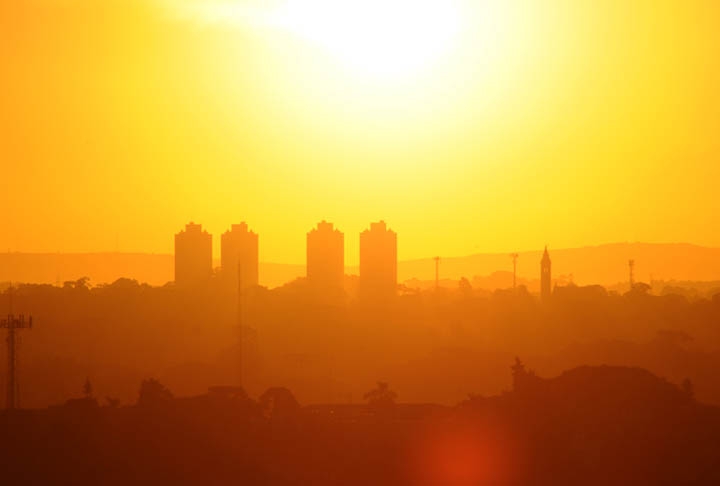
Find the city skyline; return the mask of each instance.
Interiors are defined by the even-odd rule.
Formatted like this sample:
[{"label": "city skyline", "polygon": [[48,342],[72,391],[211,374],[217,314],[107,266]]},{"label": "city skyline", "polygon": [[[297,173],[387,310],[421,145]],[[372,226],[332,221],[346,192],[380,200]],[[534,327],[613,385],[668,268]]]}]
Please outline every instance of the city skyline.
[{"label": "city skyline", "polygon": [[[175,283],[181,286],[193,286],[205,284],[216,270],[224,282],[235,287],[241,282],[244,290],[259,284],[259,235],[250,230],[246,222],[231,225],[231,229],[221,235],[220,267],[211,266],[216,261],[212,252],[212,235],[202,228],[201,224],[187,223],[185,229],[175,235]],[[359,233],[359,294],[361,299],[382,301],[396,296],[398,283],[397,270],[397,233],[388,228],[385,221],[380,220]],[[332,223],[322,220],[307,234],[306,249],[306,277],[310,285],[320,290],[343,289],[346,273],[344,242],[344,234]],[[551,264],[546,244],[540,264],[541,295],[542,301],[547,301],[552,291]],[[238,271],[242,272],[242,278],[238,281]],[[512,254],[516,260],[519,254]],[[513,276],[513,288],[516,282]]]},{"label": "city skyline", "polygon": [[135,0],[7,0],[0,6],[0,208],[0,435],[1,485],[109,485],[384,486],[720,486],[720,195],[720,0]]},{"label": "city skyline", "polygon": [[[710,282],[717,280],[720,273],[720,249],[681,244],[617,243],[581,248],[553,248],[553,253],[559,258],[553,266],[553,273],[562,282],[573,281],[581,285],[588,284],[614,285],[627,280],[628,260],[637,260],[638,266],[633,270],[637,279],[648,283],[665,281]],[[129,278],[153,285],[162,285],[173,280],[174,254],[125,253],[43,254],[0,252],[0,282],[31,282],[61,285],[64,281],[88,277],[92,285],[108,284],[120,278]],[[442,277],[452,280],[473,277],[481,278],[477,283],[485,288],[489,285],[507,285],[496,280],[500,274],[512,275],[512,260],[508,258],[508,252],[496,253],[477,253],[460,257],[442,257]],[[306,263],[275,263],[259,260],[259,284],[271,289],[306,275]],[[403,282],[414,279],[427,280],[435,279],[433,256],[410,260],[398,259],[398,281]],[[517,270],[519,278],[535,281],[537,275],[536,262],[542,259],[541,246],[532,250],[516,252],[519,256]],[[360,270],[358,264],[345,262],[345,275],[358,275]],[[216,255],[212,260],[213,271],[222,273],[222,259]]]}]

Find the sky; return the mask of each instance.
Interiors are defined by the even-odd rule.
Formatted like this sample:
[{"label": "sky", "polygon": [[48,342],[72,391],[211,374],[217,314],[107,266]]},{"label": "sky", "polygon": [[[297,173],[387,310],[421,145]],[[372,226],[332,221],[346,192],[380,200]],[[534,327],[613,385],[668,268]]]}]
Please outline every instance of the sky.
[{"label": "sky", "polygon": [[381,1],[275,0],[271,1],[193,0],[28,0],[0,5],[0,205],[4,208],[0,244],[2,251],[63,252],[111,251],[172,253],[174,235],[189,221],[201,222],[214,236],[215,257],[219,257],[219,236],[233,224],[245,220],[259,235],[262,261],[303,263],[306,232],[324,218],[345,232],[347,264],[357,263],[358,233],[381,218],[398,233],[399,259],[577,246],[619,241],[686,242],[719,247],[717,187],[720,175],[720,5],[716,0],[579,2],[572,0],[403,0]]}]

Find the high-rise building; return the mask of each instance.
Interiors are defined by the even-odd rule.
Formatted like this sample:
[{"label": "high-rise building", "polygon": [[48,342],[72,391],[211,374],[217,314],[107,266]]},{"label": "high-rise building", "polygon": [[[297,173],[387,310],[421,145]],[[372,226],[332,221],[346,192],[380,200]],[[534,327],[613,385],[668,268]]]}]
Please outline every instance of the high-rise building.
[{"label": "high-rise building", "polygon": [[369,300],[386,300],[396,295],[397,285],[397,234],[388,228],[384,221],[370,224],[370,229],[360,233],[360,263],[359,294],[362,299]]},{"label": "high-rise building", "polygon": [[240,280],[244,289],[258,285],[258,268],[259,264],[258,251],[258,235],[250,230],[244,221],[239,224],[233,224],[230,230],[221,235],[221,270],[223,279],[233,288],[237,290],[238,278],[238,268],[240,268]]},{"label": "high-rise building", "polygon": [[209,280],[212,274],[212,237],[207,231],[203,231],[201,225],[192,222],[186,225],[185,230],[175,235],[175,281],[178,286],[193,286],[205,283]]},{"label": "high-rise building", "polygon": [[551,295],[551,262],[548,251],[546,245],[541,261],[541,301],[547,302]]},{"label": "high-rise building", "polygon": [[344,236],[342,232],[333,228],[333,224],[323,220],[318,224],[316,229],[311,230],[307,235],[307,274],[308,282],[314,287],[324,289],[342,289],[344,273]]}]

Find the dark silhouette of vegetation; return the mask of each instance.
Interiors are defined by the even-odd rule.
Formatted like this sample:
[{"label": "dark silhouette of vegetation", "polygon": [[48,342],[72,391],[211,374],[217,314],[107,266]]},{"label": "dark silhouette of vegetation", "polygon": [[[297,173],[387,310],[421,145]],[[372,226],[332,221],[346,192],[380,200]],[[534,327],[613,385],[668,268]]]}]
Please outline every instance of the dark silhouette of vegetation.
[{"label": "dark silhouette of vegetation", "polygon": [[533,370],[527,370],[525,366],[517,356],[512,367],[513,391],[520,393],[524,393],[533,389],[537,382],[537,377]]},{"label": "dark silhouette of vegetation", "polygon": [[165,406],[171,402],[173,398],[173,394],[163,385],[155,379],[151,378],[142,381],[139,392],[138,403],[137,401],[138,406],[152,408]]},{"label": "dark silhouette of vegetation", "polygon": [[394,411],[396,404],[397,394],[391,390],[387,382],[378,381],[376,387],[364,394],[364,398],[368,401],[368,407],[378,415],[388,415]]},{"label": "dark silhouette of vegetation", "polygon": [[[720,385],[715,371],[720,368],[720,298],[687,300],[683,295],[618,294],[598,286],[559,286],[545,305],[520,285],[516,291],[485,292],[465,285],[438,293],[428,289],[402,293],[394,301],[375,306],[350,297],[335,301],[317,299],[303,278],[278,289],[250,288],[244,292],[242,357],[244,387],[256,396],[275,383],[285,383],[302,402],[347,402],[366,393],[366,384],[381,375],[402,391],[404,401],[452,403],[466,397],[468,380],[477,384],[476,391],[485,395],[497,393],[508,386],[508,377],[499,371],[518,353],[540,374],[551,374],[580,364],[639,366],[678,382],[690,378],[698,400],[720,404]],[[142,377],[155,376],[180,396],[202,393],[209,384],[234,383],[237,378],[238,333],[236,295],[218,279],[202,289],[187,291],[173,286],[153,287],[123,278],[109,285],[89,286],[88,282],[61,287],[46,285],[17,285],[12,303],[16,313],[32,314],[38,324],[27,337],[21,352],[21,403],[27,407],[41,407],[64,402],[69,391],[90,374],[96,396],[111,396],[129,404],[137,400],[137,384]],[[0,293],[0,310],[9,308],[9,293]]]},{"label": "dark silhouette of vegetation", "polygon": [[[8,484],[133,484],[139,482],[182,485],[234,483],[272,485],[463,485],[574,486],[637,485],[652,486],[660,484],[711,486],[720,482],[720,408],[697,403],[688,392],[688,381],[677,386],[640,368],[602,366],[573,368],[549,379],[529,372],[519,359],[505,376],[518,378],[516,389],[492,396],[472,395],[454,407],[395,403],[396,395],[384,381],[367,394],[368,405],[300,406],[288,388],[270,388],[254,401],[238,387],[216,386],[197,396],[175,398],[156,379],[143,380],[137,405],[100,407],[89,397],[71,400],[63,407],[12,413],[0,412],[0,465]],[[163,408],[147,407],[147,403],[163,403]],[[382,411],[392,405],[394,414]]]},{"label": "dark silhouette of vegetation", "polygon": [[291,391],[283,387],[272,387],[265,391],[258,399],[259,404],[265,416],[275,419],[293,417],[297,415],[300,409],[300,406]]}]

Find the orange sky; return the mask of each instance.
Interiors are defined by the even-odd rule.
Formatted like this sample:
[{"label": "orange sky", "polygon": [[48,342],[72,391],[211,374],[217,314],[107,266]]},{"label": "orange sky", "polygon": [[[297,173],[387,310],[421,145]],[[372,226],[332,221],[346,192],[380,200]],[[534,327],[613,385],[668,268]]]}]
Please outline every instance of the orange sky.
[{"label": "orange sky", "polygon": [[[617,241],[685,241],[719,247],[717,183],[720,179],[720,5],[716,0],[667,1],[455,0],[452,40],[427,55],[439,42],[413,46],[395,43],[409,24],[429,40],[441,30],[401,4],[381,38],[375,25],[351,25],[337,8],[322,21],[324,38],[296,21],[294,29],[255,21],[283,2],[170,0],[29,0],[0,6],[0,101],[3,219],[0,248],[16,251],[172,251],[173,234],[191,220],[205,224],[219,249],[219,233],[243,219],[259,234],[262,261],[304,262],[305,234],[320,218],[332,221],[346,233],[347,263],[357,262],[357,234],[373,220],[384,219],[399,233],[399,258],[531,249],[547,244],[557,248]],[[386,56],[377,66],[361,53]],[[369,50],[380,39],[388,49]],[[417,60],[410,68],[400,61]],[[357,8],[357,1],[339,5]]]}]

